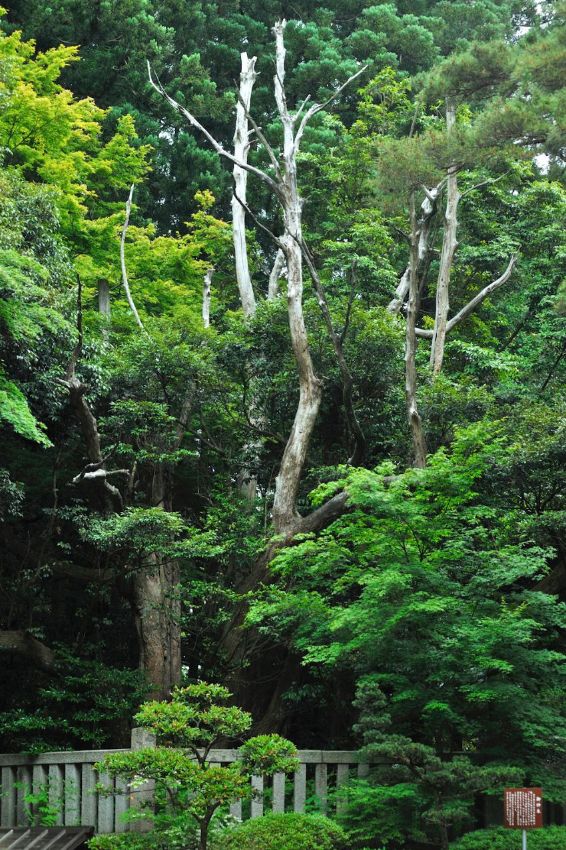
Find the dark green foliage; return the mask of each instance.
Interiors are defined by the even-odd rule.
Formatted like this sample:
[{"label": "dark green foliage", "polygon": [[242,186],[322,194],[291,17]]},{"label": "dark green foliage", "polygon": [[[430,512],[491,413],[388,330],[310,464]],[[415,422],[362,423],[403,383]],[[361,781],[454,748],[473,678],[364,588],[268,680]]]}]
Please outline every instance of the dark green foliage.
[{"label": "dark green foliage", "polygon": [[248,821],[224,833],[217,841],[218,850],[292,850],[342,850],[348,846],[347,836],[339,826],[323,816],[291,813],[287,814],[268,814],[263,817]]},{"label": "dark green foliage", "polygon": [[[481,830],[470,833],[450,846],[455,850],[515,850],[520,840],[520,834],[518,830],[500,829]],[[529,830],[528,837],[528,846],[534,850],[562,850],[566,841],[566,827],[547,827],[542,829]]]}]

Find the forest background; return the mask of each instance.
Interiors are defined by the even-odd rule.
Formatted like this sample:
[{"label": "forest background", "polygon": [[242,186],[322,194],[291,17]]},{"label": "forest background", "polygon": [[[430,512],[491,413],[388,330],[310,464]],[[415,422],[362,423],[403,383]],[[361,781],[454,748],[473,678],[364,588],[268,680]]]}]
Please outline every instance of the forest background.
[{"label": "forest background", "polygon": [[[355,748],[392,757],[396,765],[363,791],[378,819],[389,806],[427,811],[430,824],[466,821],[475,792],[507,774],[545,788],[550,799],[564,800],[566,567],[564,496],[566,334],[564,137],[566,59],[564,3],[511,0],[377,2],[373,0],[177,2],[173,0],[15,0],[3,14],[0,35],[0,421],[2,445],[0,477],[0,751],[119,746],[127,740],[130,718],[146,695],[164,697],[180,679],[228,682],[258,732],[278,730],[302,747]],[[251,104],[248,186],[182,111],[203,125],[226,151],[232,151],[242,50],[257,58]],[[282,107],[274,100],[275,22],[287,18],[284,90],[289,110],[333,101],[312,115],[292,158],[282,144]],[[298,189],[295,224],[274,186],[292,190],[295,170]],[[247,230],[234,246],[231,221],[245,217]]]}]

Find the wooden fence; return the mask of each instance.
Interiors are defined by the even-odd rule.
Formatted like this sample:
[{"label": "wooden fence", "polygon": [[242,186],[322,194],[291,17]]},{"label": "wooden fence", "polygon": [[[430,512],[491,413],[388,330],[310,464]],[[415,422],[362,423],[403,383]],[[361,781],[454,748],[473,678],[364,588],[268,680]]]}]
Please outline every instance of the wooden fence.
[{"label": "wooden fence", "polygon": [[[56,825],[77,826],[93,826],[98,833],[123,832],[129,829],[123,814],[149,790],[139,789],[133,792],[116,784],[116,780],[95,771],[92,766],[108,753],[128,750],[94,750],[44,753],[35,756],[0,754],[2,789],[0,800],[0,827],[29,826],[30,815],[38,807],[29,801],[29,794],[41,794],[53,807]],[[330,813],[341,805],[336,789],[351,777],[367,775],[368,766],[355,751],[336,751],[303,750],[298,753],[300,765],[294,775],[289,776],[279,773],[267,780],[260,776],[251,777],[254,796],[251,801],[239,801],[231,806],[231,814],[238,819],[259,817],[265,812],[304,811],[308,799],[321,811]],[[210,752],[209,761],[224,765],[234,762],[239,755],[236,749],[217,749]],[[144,730],[136,729],[132,731],[132,750],[152,744]],[[98,782],[114,791],[111,795],[99,794],[96,789]]]}]

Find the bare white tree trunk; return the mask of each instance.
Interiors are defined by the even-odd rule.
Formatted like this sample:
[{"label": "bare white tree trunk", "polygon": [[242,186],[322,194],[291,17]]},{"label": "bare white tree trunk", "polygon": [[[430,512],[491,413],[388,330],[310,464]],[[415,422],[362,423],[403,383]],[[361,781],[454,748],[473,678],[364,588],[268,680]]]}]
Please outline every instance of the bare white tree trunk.
[{"label": "bare white tree trunk", "polygon": [[[435,321],[432,340],[430,363],[434,375],[439,374],[442,368],[447,328],[449,305],[449,292],[451,272],[457,245],[457,233],[458,223],[457,218],[458,206],[461,195],[458,189],[457,166],[453,165],[448,168],[447,177],[447,192],[444,231],[436,293]],[[449,135],[453,130],[456,118],[455,102],[448,98],[446,105],[446,119],[447,131]]]},{"label": "bare white tree trunk", "polygon": [[406,322],[405,362],[406,372],[406,396],[407,414],[413,441],[414,466],[418,468],[424,468],[426,464],[427,450],[425,435],[417,404],[417,383],[416,360],[417,339],[415,331],[419,297],[418,274],[418,227],[416,217],[414,190],[410,198],[411,238],[409,292]]},{"label": "bare white tree trunk", "polygon": [[[425,197],[421,205],[418,226],[417,271],[426,259],[428,252],[432,226],[436,212],[437,201],[445,181],[443,180],[436,186],[426,192]],[[392,313],[399,313],[407,297],[409,291],[411,267],[410,261],[401,278],[394,297],[387,306],[387,310]]]},{"label": "bare white tree trunk", "polygon": [[125,259],[125,241],[130,218],[133,195],[135,185],[132,183],[126,205],[126,213],[121,235],[120,248],[120,256],[122,276],[122,281],[128,303],[136,321],[141,330],[144,330],[144,326],[138,312],[130,290]]},{"label": "bare white tree trunk", "polygon": [[[231,203],[233,237],[237,283],[244,315],[248,318],[255,314],[256,302],[249,269],[245,224],[245,211],[248,171],[235,162],[233,167],[234,191]],[[241,55],[240,97],[236,110],[236,121],[234,139],[234,156],[237,160],[247,163],[249,148],[249,128],[247,115],[249,111],[253,86],[257,75],[255,71],[256,57],[249,58],[244,51]]]},{"label": "bare white tree trunk", "polygon": [[204,329],[210,327],[211,288],[214,271],[214,267],[210,267],[206,272],[204,276],[203,283],[202,317]]},{"label": "bare white tree trunk", "polygon": [[275,300],[279,294],[279,279],[283,276],[286,266],[285,259],[285,255],[282,249],[278,249],[273,265],[269,278],[268,293],[267,297],[269,301]]},{"label": "bare white tree trunk", "polygon": [[278,21],[274,27],[276,43],[276,73],[274,78],[275,96],[284,134],[282,189],[284,200],[284,219],[285,231],[281,241],[286,260],[288,273],[287,288],[287,298],[290,335],[299,375],[299,400],[292,428],[284,452],[276,482],[273,509],[273,521],[277,533],[288,531],[300,519],[296,507],[300,481],[312,432],[320,405],[322,394],[321,383],[315,373],[310,352],[303,310],[302,226],[302,202],[298,191],[296,156],[301,136],[295,136],[293,120],[288,110],[284,86],[285,74],[285,54],[284,37],[285,21]]}]

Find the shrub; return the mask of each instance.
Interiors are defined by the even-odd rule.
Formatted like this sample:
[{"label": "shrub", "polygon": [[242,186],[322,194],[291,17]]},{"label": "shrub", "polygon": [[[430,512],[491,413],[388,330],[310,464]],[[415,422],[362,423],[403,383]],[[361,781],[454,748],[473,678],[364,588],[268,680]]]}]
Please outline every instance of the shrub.
[{"label": "shrub", "polygon": [[247,821],[225,832],[218,841],[216,850],[341,850],[346,847],[346,835],[342,828],[325,816],[291,813],[287,814],[269,814],[257,819]]},{"label": "shrub", "polygon": [[[500,828],[475,831],[467,834],[451,845],[451,850],[518,850],[521,846],[521,830]],[[552,826],[541,829],[529,830],[528,841],[529,850],[564,850],[566,846],[566,827]]]}]

